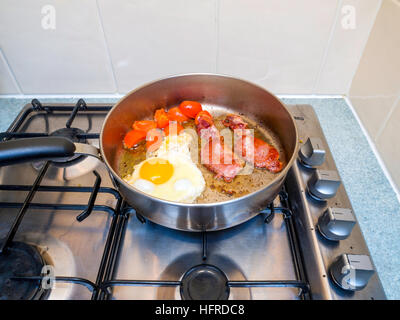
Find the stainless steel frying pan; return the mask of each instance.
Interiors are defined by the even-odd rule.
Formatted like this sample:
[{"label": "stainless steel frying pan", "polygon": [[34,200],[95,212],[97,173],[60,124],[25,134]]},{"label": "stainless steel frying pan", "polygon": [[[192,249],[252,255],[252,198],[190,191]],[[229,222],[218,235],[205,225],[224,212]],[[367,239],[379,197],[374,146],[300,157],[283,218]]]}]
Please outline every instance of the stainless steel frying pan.
[{"label": "stainless steel frying pan", "polygon": [[[126,201],[142,215],[152,221],[170,228],[188,231],[211,231],[225,229],[247,221],[256,215],[275,198],[281,188],[287,173],[296,158],[298,143],[297,129],[293,118],[279,99],[264,89],[246,81],[226,76],[207,74],[191,74],[171,77],[150,83],[132,91],[120,100],[109,112],[102,127],[100,138],[100,151],[89,145],[74,143],[65,138],[51,137],[14,140],[0,143],[0,165],[37,160],[71,157],[77,154],[86,154],[99,157],[104,161],[116,186]],[[123,153],[122,139],[134,121],[152,117],[155,110],[161,107],[167,108],[178,104],[183,100],[197,100],[206,108],[213,108],[244,115],[271,129],[278,138],[283,149],[286,165],[267,185],[245,196],[222,202],[187,204],[168,201],[150,196],[136,189],[124,181],[119,173],[119,162]]]}]

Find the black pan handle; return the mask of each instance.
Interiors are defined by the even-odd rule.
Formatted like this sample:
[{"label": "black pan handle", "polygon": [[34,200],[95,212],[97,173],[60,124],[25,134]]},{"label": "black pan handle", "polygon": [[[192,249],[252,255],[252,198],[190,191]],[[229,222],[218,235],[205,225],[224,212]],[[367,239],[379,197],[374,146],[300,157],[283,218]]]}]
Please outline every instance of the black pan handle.
[{"label": "black pan handle", "polygon": [[24,162],[28,162],[38,160],[52,160],[56,158],[64,158],[73,156],[76,148],[74,143],[69,139],[62,137],[39,137],[37,138],[27,138],[2,142],[0,142],[0,166],[10,165]]}]

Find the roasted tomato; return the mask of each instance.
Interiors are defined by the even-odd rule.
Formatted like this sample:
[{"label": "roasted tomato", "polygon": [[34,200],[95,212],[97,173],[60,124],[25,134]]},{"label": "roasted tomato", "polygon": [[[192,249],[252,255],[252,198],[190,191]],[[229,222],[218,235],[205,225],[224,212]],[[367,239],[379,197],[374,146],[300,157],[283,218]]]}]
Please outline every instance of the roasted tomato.
[{"label": "roasted tomato", "polygon": [[146,137],[146,132],[133,129],[126,134],[123,141],[126,148],[131,148],[138,144],[139,142],[143,141]]},{"label": "roasted tomato", "polygon": [[184,122],[188,121],[190,119],[180,111],[179,107],[174,107],[168,110],[168,116],[169,120],[173,121]]},{"label": "roasted tomato", "polygon": [[157,124],[155,121],[151,120],[143,120],[139,121],[135,121],[132,127],[133,127],[134,130],[142,131],[146,132],[146,133],[152,129],[153,129],[157,128]]},{"label": "roasted tomato", "polygon": [[211,115],[208,111],[204,110],[202,110],[196,115],[195,120],[195,124],[198,125],[199,125],[199,121],[200,119],[204,119],[206,121],[211,124],[213,124],[213,120]]},{"label": "roasted tomato", "polygon": [[146,147],[147,151],[152,152],[158,149],[161,145],[164,133],[159,129],[152,129],[147,133],[146,140]]},{"label": "roasted tomato", "polygon": [[202,111],[202,107],[201,104],[195,101],[183,101],[179,106],[180,111],[185,115],[190,118],[192,118],[194,119],[199,112]]},{"label": "roasted tomato", "polygon": [[176,127],[176,134],[178,134],[184,129],[182,125],[181,125],[177,122],[173,122],[172,120],[166,128],[165,126],[164,132],[165,136],[168,136],[170,134],[170,130],[172,134],[173,132],[173,126],[175,123]]},{"label": "roasted tomato", "polygon": [[164,127],[168,126],[169,120],[167,112],[163,109],[159,109],[155,111],[154,119],[157,123],[157,127],[160,128],[166,128]]}]

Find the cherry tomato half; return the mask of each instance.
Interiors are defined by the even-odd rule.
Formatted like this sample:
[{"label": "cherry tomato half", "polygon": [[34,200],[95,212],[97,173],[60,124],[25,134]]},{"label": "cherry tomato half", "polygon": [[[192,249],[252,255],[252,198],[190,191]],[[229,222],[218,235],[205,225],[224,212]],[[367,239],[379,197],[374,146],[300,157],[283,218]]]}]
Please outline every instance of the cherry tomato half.
[{"label": "cherry tomato half", "polygon": [[208,122],[208,123],[213,124],[213,120],[211,115],[208,111],[204,110],[202,110],[196,115],[195,120],[195,124],[198,125],[199,123],[199,119],[201,118]]},{"label": "cherry tomato half", "polygon": [[147,133],[146,140],[146,147],[147,151],[152,152],[158,149],[161,145],[163,138],[164,132],[159,129],[152,129]]},{"label": "cherry tomato half", "polygon": [[[167,136],[171,133],[175,133],[178,134],[184,129],[183,126],[176,122],[170,121],[169,125],[166,128],[165,126],[164,132],[165,136]],[[176,132],[174,132],[173,126],[176,125]]]},{"label": "cherry tomato half", "polygon": [[200,103],[195,101],[183,101],[179,106],[180,111],[186,116],[194,119],[199,112],[202,111],[202,107]]},{"label": "cherry tomato half", "polygon": [[155,121],[151,120],[143,120],[139,121],[135,121],[132,126],[134,130],[142,131],[147,132],[152,129],[153,129],[157,128],[157,124]]},{"label": "cherry tomato half", "polygon": [[168,116],[169,120],[173,121],[184,122],[189,120],[189,118],[180,111],[179,107],[174,107],[168,110]]},{"label": "cherry tomato half", "polygon": [[164,127],[168,126],[169,120],[168,115],[165,110],[161,108],[156,110],[154,115],[154,119],[157,123],[157,127],[160,128],[166,128]]},{"label": "cherry tomato half", "polygon": [[123,141],[126,148],[131,148],[138,144],[140,142],[144,140],[146,136],[146,132],[137,130],[130,130],[125,136]]}]

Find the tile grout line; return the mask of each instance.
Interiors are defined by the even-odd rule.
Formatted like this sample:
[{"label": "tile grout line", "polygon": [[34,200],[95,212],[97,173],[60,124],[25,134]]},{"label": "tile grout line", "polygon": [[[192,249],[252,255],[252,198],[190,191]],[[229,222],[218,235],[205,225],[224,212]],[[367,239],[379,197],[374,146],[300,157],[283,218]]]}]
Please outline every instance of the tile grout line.
[{"label": "tile grout line", "polygon": [[351,78],[352,79],[347,90],[347,94],[350,95],[350,92],[353,81],[360,65],[362,57],[366,48],[367,44],[373,29],[375,25],[376,19],[380,10],[382,3],[383,0],[380,0],[376,9],[375,16],[373,23],[370,28],[370,30],[369,30],[363,46],[363,50],[361,50],[360,55],[357,61],[358,61],[356,68],[354,70],[353,74]]},{"label": "tile grout line", "polygon": [[0,47],[0,59],[2,59],[11,78],[13,82],[13,83],[17,90],[19,94],[23,94],[23,92],[19,83],[17,80],[15,75],[4,53],[2,49]]},{"label": "tile grout line", "polygon": [[397,97],[394,102],[385,118],[380,127],[378,131],[374,140],[376,143],[383,132],[389,121],[397,106],[400,101],[400,91]]},{"label": "tile grout line", "polygon": [[398,188],[394,182],[386,166],[377,149],[375,144],[368,133],[366,129],[362,123],[352,104],[350,99],[346,96],[344,96],[344,99],[352,112],[357,121],[373,152],[380,166],[391,186],[396,195],[398,201],[400,202],[400,192]]},{"label": "tile grout line", "polygon": [[103,23],[102,17],[100,11],[98,0],[96,0],[96,6],[99,19],[100,30],[101,30],[103,36],[104,42],[105,47],[108,60],[108,61],[110,65],[112,75],[114,83],[115,91],[118,95],[119,92],[114,68],[111,57],[110,51],[106,37],[104,28]]},{"label": "tile grout line", "polygon": [[325,47],[323,55],[320,64],[314,83],[312,90],[313,93],[315,93],[321,77],[322,73],[322,71],[326,63],[329,51],[329,49],[331,46],[332,40],[335,32],[339,17],[339,13],[343,0],[338,0],[334,18],[333,23],[331,27],[327,43]]}]

